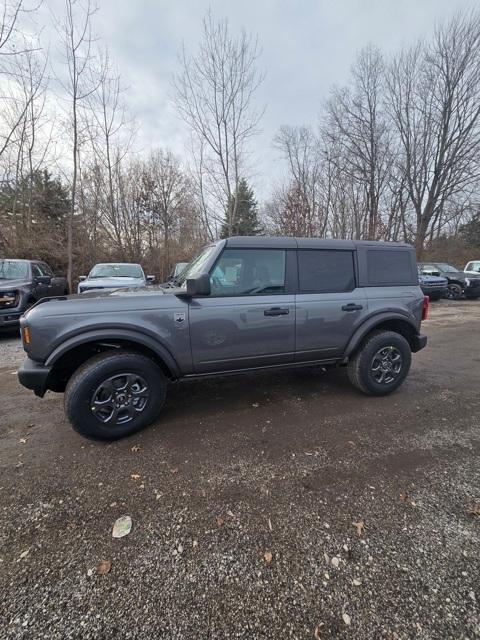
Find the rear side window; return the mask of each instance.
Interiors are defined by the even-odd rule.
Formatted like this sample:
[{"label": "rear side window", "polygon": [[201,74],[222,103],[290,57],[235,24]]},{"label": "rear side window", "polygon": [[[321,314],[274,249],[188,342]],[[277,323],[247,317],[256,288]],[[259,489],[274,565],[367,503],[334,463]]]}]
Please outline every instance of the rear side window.
[{"label": "rear side window", "polygon": [[355,287],[353,252],[349,251],[327,250],[298,250],[299,287],[301,293],[319,293],[352,291]]},{"label": "rear side window", "polygon": [[389,285],[409,285],[416,282],[416,277],[413,271],[411,255],[409,251],[397,250],[390,250],[368,250],[367,255],[368,281],[370,285],[376,286]]}]

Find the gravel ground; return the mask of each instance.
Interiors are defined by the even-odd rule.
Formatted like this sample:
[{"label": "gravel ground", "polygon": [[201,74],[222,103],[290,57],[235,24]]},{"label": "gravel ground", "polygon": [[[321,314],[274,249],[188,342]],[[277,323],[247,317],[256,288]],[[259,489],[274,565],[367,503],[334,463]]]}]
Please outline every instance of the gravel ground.
[{"label": "gravel ground", "polygon": [[[157,424],[137,436],[110,445],[84,440],[64,423],[61,395],[49,394],[41,401],[19,385],[13,374],[23,356],[16,337],[0,339],[0,383],[3,413],[0,429],[0,592],[2,596],[0,631],[1,639],[152,639],[299,638],[474,639],[480,637],[480,517],[471,512],[480,507],[480,397],[476,390],[480,374],[480,301],[435,303],[425,328],[430,346],[415,356],[411,373],[404,387],[389,398],[366,398],[350,387],[342,370],[325,374],[314,369],[188,383],[172,387],[165,411]],[[122,539],[111,538],[113,522],[124,513],[132,516],[132,532]],[[109,573],[97,573],[100,561],[112,562]]]}]

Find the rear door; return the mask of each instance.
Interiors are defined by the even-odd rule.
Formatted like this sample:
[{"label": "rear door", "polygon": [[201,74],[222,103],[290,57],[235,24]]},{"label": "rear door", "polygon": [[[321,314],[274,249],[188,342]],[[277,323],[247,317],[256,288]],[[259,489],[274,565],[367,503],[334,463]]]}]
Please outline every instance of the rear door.
[{"label": "rear door", "polygon": [[296,297],[296,360],[300,362],[334,358],[340,357],[353,333],[367,315],[368,304],[364,289],[357,286],[356,265],[356,256],[354,248],[334,249],[298,248],[298,293]]},{"label": "rear door", "polygon": [[295,297],[290,287],[289,279],[290,267],[295,262],[295,252],[284,249],[230,248],[226,247],[211,271],[211,293],[209,297],[192,299],[189,305],[189,314],[192,354],[195,372],[200,373],[279,364],[293,362],[295,345]]},{"label": "rear door", "polygon": [[50,277],[51,279],[49,287],[49,296],[58,296],[63,295],[64,291],[64,279],[60,277],[56,277],[50,267],[45,263],[40,263],[39,266],[42,271],[43,275]]}]

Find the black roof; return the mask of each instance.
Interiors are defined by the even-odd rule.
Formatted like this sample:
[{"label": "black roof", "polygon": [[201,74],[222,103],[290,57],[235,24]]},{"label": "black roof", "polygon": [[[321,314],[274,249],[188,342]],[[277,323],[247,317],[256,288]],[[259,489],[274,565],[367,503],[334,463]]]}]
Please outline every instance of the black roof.
[{"label": "black roof", "polygon": [[412,246],[405,243],[361,240],[346,240],[322,238],[301,238],[281,236],[234,236],[226,239],[226,244],[230,247],[241,247],[248,248],[261,247],[290,249],[305,248],[340,249],[353,250],[359,246],[410,248]]}]

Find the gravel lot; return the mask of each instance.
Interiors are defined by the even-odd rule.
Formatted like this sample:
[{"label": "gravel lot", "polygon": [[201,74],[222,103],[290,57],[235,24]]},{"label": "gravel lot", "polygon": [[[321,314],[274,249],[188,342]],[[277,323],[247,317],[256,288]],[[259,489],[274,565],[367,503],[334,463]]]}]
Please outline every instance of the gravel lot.
[{"label": "gravel lot", "polygon": [[[24,355],[15,337],[0,337],[0,383],[2,406],[0,433],[0,594],[0,639],[211,639],[303,638],[472,639],[480,637],[480,517],[470,512],[480,508],[480,349],[480,301],[433,303],[430,320],[424,326],[430,346],[415,356],[411,374],[401,390],[388,398],[368,398],[351,389],[342,370],[325,374],[315,369],[187,383],[173,387],[161,420],[142,434],[110,445],[83,440],[64,421],[61,395],[49,394],[41,401],[19,385],[13,373]],[[134,520],[129,536],[112,539],[113,522],[126,513]],[[111,561],[111,571],[101,576],[96,569],[101,561]]]}]

